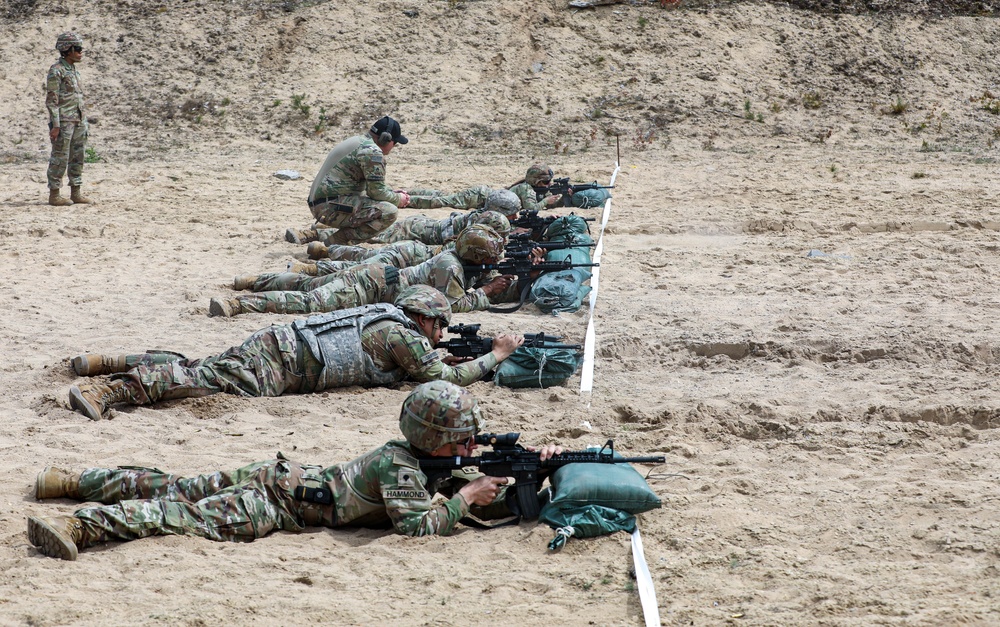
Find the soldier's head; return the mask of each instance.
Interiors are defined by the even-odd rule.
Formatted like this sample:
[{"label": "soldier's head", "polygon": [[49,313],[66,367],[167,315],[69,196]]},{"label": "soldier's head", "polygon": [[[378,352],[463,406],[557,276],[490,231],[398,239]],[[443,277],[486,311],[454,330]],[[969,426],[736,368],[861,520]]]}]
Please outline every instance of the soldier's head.
[{"label": "soldier's head", "polygon": [[535,188],[543,188],[548,186],[551,182],[554,174],[552,169],[548,165],[539,163],[531,165],[526,173],[525,180],[528,184]]},{"label": "soldier's head", "polygon": [[438,343],[443,335],[443,331],[450,323],[452,311],[450,304],[442,292],[427,285],[413,285],[402,290],[394,301],[395,306],[403,310],[406,315],[413,320],[425,337],[433,344]]},{"label": "soldier's head", "polygon": [[504,252],[504,238],[492,228],[483,224],[473,224],[462,231],[456,239],[455,244],[456,253],[464,261],[474,264],[493,264],[500,260]]},{"label": "soldier's head", "polygon": [[388,155],[395,145],[408,143],[408,139],[402,135],[400,126],[398,122],[389,116],[384,116],[378,120],[370,127],[369,132],[374,141],[381,149],[384,155]]},{"label": "soldier's head", "polygon": [[509,220],[502,214],[496,211],[489,210],[480,210],[470,215],[469,225],[475,225],[479,224],[488,226],[498,233],[504,240],[510,235],[511,227]]},{"label": "soldier's head", "polygon": [[488,210],[496,211],[508,218],[514,217],[522,208],[520,198],[513,192],[506,189],[492,190],[487,197],[483,209]]},{"label": "soldier's head", "polygon": [[74,32],[64,32],[57,37],[55,48],[63,57],[72,62],[78,61],[82,57],[83,47],[83,41],[81,36]]},{"label": "soldier's head", "polygon": [[411,446],[424,453],[436,456],[468,455],[475,448],[474,439],[485,424],[477,401],[470,392],[452,383],[443,381],[433,381],[417,386],[403,402],[400,417],[400,430]]}]

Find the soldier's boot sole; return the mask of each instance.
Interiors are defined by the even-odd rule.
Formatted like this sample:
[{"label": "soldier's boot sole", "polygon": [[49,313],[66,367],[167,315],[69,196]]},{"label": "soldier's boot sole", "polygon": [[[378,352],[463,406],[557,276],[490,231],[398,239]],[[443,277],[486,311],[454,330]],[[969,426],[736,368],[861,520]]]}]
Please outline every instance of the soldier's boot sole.
[{"label": "soldier's boot sole", "polygon": [[28,536],[29,542],[45,555],[69,561],[75,561],[78,556],[78,548],[72,538],[67,538],[42,519],[35,517],[28,517]]},{"label": "soldier's boot sole", "polygon": [[103,416],[101,410],[100,406],[95,407],[83,394],[79,387],[73,386],[70,390],[70,403],[72,408],[82,413],[92,420],[97,421],[101,420]]}]

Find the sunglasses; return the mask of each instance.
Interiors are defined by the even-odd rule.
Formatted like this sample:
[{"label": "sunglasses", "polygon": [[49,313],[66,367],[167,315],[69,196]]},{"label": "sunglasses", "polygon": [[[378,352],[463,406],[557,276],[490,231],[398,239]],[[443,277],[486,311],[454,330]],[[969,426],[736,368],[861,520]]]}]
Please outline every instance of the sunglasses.
[{"label": "sunglasses", "polygon": [[78,53],[82,53],[83,51],[83,47],[81,46],[72,46],[72,50]]}]

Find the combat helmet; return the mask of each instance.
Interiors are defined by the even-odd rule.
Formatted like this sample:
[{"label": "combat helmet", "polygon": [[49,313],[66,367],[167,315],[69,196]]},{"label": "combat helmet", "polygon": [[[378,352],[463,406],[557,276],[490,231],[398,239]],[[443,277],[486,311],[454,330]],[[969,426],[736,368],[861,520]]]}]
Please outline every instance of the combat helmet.
[{"label": "combat helmet", "polygon": [[461,259],[477,264],[482,264],[501,258],[504,251],[504,238],[492,228],[484,224],[474,224],[463,230],[456,239],[455,248],[458,255]]},{"label": "combat helmet", "polygon": [[554,174],[552,169],[547,164],[533,164],[527,171],[524,181],[533,187],[545,187],[550,183]]},{"label": "combat helmet", "polygon": [[479,224],[488,226],[498,233],[501,237],[506,238],[511,233],[511,225],[507,217],[496,211],[491,211],[481,210],[470,215],[469,225],[475,225]]},{"label": "combat helmet", "polygon": [[438,380],[421,384],[414,389],[403,402],[400,417],[400,430],[410,444],[423,452],[432,452],[445,445],[466,442],[483,428],[484,424],[478,402],[471,393],[459,386],[449,382]]},{"label": "combat helmet", "polygon": [[492,210],[501,213],[508,218],[518,213],[522,207],[521,202],[517,195],[513,192],[507,189],[502,189],[498,190],[492,190],[488,195],[483,207],[484,210]]},{"label": "combat helmet", "polygon": [[74,32],[64,32],[58,36],[55,46],[55,49],[61,53],[66,52],[74,46],[83,46],[83,41],[81,36]]},{"label": "combat helmet", "polygon": [[405,288],[395,299],[394,305],[406,311],[442,320],[444,325],[450,324],[452,311],[449,303],[442,292],[427,285],[420,284]]}]

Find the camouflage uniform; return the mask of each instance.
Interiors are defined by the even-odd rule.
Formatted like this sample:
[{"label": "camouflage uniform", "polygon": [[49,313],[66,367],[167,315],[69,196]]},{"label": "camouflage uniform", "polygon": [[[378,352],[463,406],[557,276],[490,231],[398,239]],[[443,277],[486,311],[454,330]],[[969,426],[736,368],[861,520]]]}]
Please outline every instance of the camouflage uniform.
[{"label": "camouflage uniform", "polygon": [[[421,382],[441,380],[464,386],[481,379],[498,364],[492,354],[453,366],[447,365],[409,318],[396,306],[381,304],[316,316],[287,325],[269,327],[256,332],[242,344],[215,356],[194,360],[167,353],[150,353],[128,356],[125,363],[137,365],[127,372],[113,375],[112,379],[125,380],[131,392],[130,403],[140,405],[180,398],[200,397],[222,392],[253,397],[315,392],[351,385],[391,385],[408,378]],[[327,342],[315,338],[335,332]],[[334,325],[335,321],[354,323]]]},{"label": "camouflage uniform", "polygon": [[50,67],[46,81],[46,105],[49,116],[49,129],[60,128],[60,132],[56,140],[51,140],[52,148],[47,174],[48,189],[57,191],[61,186],[62,176],[68,171],[69,184],[74,187],[81,186],[88,126],[84,112],[83,97],[79,74],[74,65],[63,58],[59,60]]},{"label": "camouflage uniform", "polygon": [[329,154],[313,182],[308,199],[311,212],[317,221],[329,227],[339,229],[332,237],[332,243],[350,243],[364,241],[374,236],[395,222],[399,205],[403,197],[385,185],[385,158],[380,147],[366,134],[348,139],[336,146]]},{"label": "camouflage uniform", "polygon": [[520,198],[523,210],[544,210],[549,209],[544,200],[552,195],[546,189],[540,199],[536,190],[544,190],[552,180],[553,172],[547,164],[533,164],[527,171],[524,180],[508,188]]},{"label": "camouflage uniform", "polygon": [[438,190],[424,189],[409,190],[410,200],[409,207],[416,209],[454,208],[459,209],[482,209],[492,188],[486,185],[480,185],[450,194],[446,194]]},{"label": "camouflage uniform", "polygon": [[[404,241],[377,249],[349,246],[333,246],[338,250],[330,252],[339,256],[354,256],[363,258],[362,262],[350,260],[322,260],[317,263],[317,274],[313,276],[290,272],[260,274],[249,288],[252,292],[284,291],[311,291],[338,279],[345,273],[363,265],[385,265],[397,268],[404,268],[424,262],[433,256],[435,250],[417,241]],[[441,247],[435,247],[439,253]]]},{"label": "camouflage uniform", "polygon": [[[382,264],[361,265],[337,275],[331,280],[310,291],[270,291],[236,297],[243,312],[289,313],[308,313],[325,312],[377,302],[392,302],[403,287],[419,284],[429,285],[441,291],[452,305],[452,311],[457,313],[486,309],[490,304],[482,289],[466,292],[477,283],[478,276],[466,276],[462,259],[452,250],[447,250],[418,265],[400,269]],[[298,282],[308,285],[313,281],[329,277],[306,277]]]},{"label": "camouflage uniform", "polygon": [[416,265],[425,261],[441,251],[441,247],[437,246],[432,247],[416,240],[406,240],[373,249],[358,246],[336,245],[330,246],[327,250],[328,259],[317,261],[317,276],[338,273],[360,263],[382,263],[400,268]]},{"label": "camouflage uniform", "polygon": [[[431,484],[419,467],[416,452],[405,440],[392,441],[349,462],[327,467],[304,465],[285,459],[279,452],[277,460],[256,463],[228,472],[218,472],[186,478],[147,468],[89,469],[80,473],[79,500],[100,502],[107,505],[83,507],[73,514],[83,522],[82,548],[110,540],[130,540],[157,535],[194,535],[217,541],[250,542],[277,529],[300,533],[306,526],[391,528],[407,536],[448,535],[469,511],[481,518],[509,516],[502,490],[491,506],[470,508],[457,491],[476,475],[446,477]],[[328,489],[332,502],[326,504],[296,499],[294,490],[298,487]],[[431,503],[435,492],[450,498],[442,504]]]},{"label": "camouflage uniform", "polygon": [[511,227],[506,217],[495,211],[476,210],[468,213],[453,212],[447,219],[437,220],[423,216],[412,216],[395,224],[370,241],[381,243],[391,243],[408,240],[415,240],[431,245],[441,245],[452,240],[467,227],[474,224],[486,223],[493,227],[505,237],[510,233]]}]

